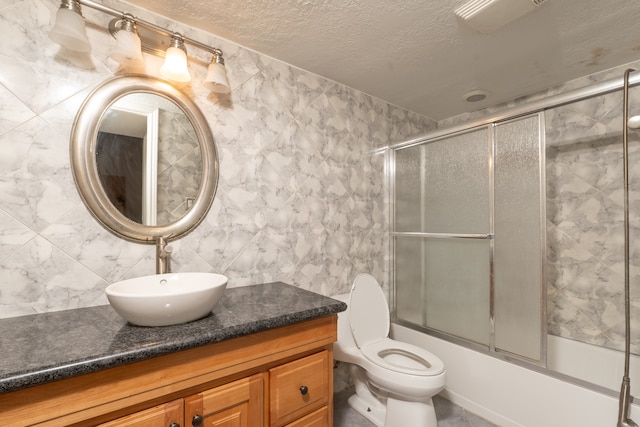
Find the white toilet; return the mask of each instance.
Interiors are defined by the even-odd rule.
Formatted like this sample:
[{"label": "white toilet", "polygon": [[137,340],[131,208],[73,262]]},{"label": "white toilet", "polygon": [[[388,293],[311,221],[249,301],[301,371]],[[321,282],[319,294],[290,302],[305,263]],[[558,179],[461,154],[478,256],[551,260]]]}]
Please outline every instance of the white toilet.
[{"label": "white toilet", "polygon": [[439,358],[426,350],[411,344],[396,341],[389,338],[390,320],[388,305],[383,290],[374,277],[368,274],[360,274],[355,279],[350,293],[332,297],[348,304],[347,310],[338,314],[338,339],[334,346],[334,356],[336,360],[350,363],[350,373],[355,384],[355,394],[349,398],[349,405],[379,427],[403,427],[407,426],[436,427],[437,423],[432,398],[446,386],[446,375],[443,363]]}]

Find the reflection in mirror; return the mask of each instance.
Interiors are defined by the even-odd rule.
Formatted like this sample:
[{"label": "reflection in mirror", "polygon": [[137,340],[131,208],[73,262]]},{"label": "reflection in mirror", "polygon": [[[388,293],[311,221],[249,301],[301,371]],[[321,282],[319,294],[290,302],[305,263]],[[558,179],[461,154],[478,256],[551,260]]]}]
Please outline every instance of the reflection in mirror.
[{"label": "reflection in mirror", "polygon": [[105,114],[99,126],[96,143],[96,162],[101,185],[114,207],[132,221],[151,226],[172,224],[187,213],[198,192],[202,176],[202,156],[195,129],[180,108],[164,97],[147,93],[133,93],[120,98]]},{"label": "reflection in mirror", "polygon": [[177,239],[192,231],[205,217],[213,202],[218,184],[219,168],[216,146],[207,120],[198,107],[188,96],[165,81],[149,76],[132,74],[112,78],[95,88],[80,107],[71,131],[71,167],[79,194],[89,211],[100,224],[118,236],[135,242],[154,243],[160,238]]}]

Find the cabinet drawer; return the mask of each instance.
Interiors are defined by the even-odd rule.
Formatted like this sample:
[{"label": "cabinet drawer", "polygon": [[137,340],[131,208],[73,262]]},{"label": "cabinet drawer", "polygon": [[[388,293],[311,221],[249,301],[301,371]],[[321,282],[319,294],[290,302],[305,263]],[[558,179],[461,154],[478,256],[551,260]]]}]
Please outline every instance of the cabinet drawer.
[{"label": "cabinet drawer", "polygon": [[282,426],[315,410],[328,404],[331,369],[327,350],[274,368],[269,371],[270,375],[270,410],[271,426]]},{"label": "cabinet drawer", "polygon": [[308,415],[305,416],[287,425],[286,427],[328,427],[332,424],[329,423],[329,412],[327,407],[325,406]]},{"label": "cabinet drawer", "polygon": [[183,426],[183,399],[178,399],[173,401],[145,410],[117,419],[113,421],[101,424],[97,427],[147,427],[168,426],[175,423]]}]

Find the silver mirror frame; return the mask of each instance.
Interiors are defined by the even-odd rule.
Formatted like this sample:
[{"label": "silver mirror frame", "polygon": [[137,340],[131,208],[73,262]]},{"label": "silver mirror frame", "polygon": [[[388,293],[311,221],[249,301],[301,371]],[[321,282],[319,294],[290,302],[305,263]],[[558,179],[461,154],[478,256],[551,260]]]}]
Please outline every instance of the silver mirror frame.
[{"label": "silver mirror frame", "polygon": [[[70,155],[72,172],[80,197],[94,218],[108,230],[118,236],[134,242],[150,243],[161,237],[171,240],[178,238],[192,231],[205,217],[213,202],[217,188],[219,173],[218,156],[213,137],[205,117],[195,103],[185,94],[172,86],[169,82],[150,76],[133,74],[116,77],[106,81],[93,90],[82,104],[76,116],[71,133]],[[199,190],[192,208],[181,218],[170,224],[158,226],[148,226],[134,222],[121,213],[111,202],[101,184],[98,173],[96,157],[97,134],[101,121],[111,105],[124,96],[133,93],[147,93],[162,96],[174,102],[183,112],[193,126],[199,142],[203,159],[202,178]]]}]

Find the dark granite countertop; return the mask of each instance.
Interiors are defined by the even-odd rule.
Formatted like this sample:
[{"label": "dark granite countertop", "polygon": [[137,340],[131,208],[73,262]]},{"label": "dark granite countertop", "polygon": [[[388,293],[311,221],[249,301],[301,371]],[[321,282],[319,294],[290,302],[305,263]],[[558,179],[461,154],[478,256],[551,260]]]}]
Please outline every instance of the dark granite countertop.
[{"label": "dark granite countertop", "polygon": [[180,325],[161,327],[139,327],[128,324],[109,305],[10,318],[0,320],[0,394],[40,384],[96,371],[267,330],[344,311],[347,304],[280,282],[266,284],[228,289],[211,314],[203,319]]}]

